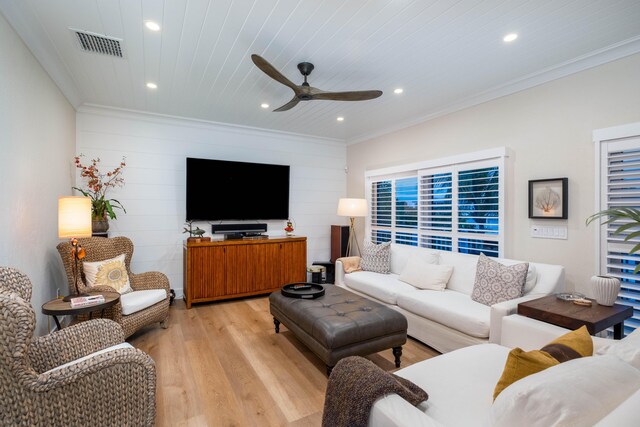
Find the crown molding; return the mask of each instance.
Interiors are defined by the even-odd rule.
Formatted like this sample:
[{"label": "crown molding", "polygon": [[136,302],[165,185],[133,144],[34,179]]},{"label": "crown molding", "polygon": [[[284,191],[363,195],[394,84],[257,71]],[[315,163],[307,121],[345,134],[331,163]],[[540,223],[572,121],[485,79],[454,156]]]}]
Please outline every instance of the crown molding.
[{"label": "crown molding", "polygon": [[352,145],[360,143],[426,122],[433,119],[487,102],[522,91],[590,69],[629,56],[640,53],[640,35],[607,47],[539,71],[479,93],[459,102],[453,103],[442,109],[424,116],[408,120],[382,130],[361,135],[346,139],[347,145]]},{"label": "crown molding", "polygon": [[300,142],[302,138],[304,142],[311,143],[331,144],[341,147],[345,147],[345,141],[340,139],[288,132],[270,129],[225,123],[179,116],[106,106],[86,103],[77,108],[77,113],[81,114],[85,113],[119,118],[163,124],[169,124],[179,126],[185,126],[203,129],[216,129],[245,135],[250,134],[265,136],[265,134]]}]

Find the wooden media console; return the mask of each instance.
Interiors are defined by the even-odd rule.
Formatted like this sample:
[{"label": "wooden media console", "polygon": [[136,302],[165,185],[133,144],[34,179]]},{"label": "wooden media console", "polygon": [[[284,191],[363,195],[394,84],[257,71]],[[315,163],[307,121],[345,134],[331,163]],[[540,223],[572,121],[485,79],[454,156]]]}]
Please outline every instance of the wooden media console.
[{"label": "wooden media console", "polygon": [[295,236],[252,240],[248,239],[201,242],[184,242],[183,249],[184,297],[188,309],[194,303],[227,299],[270,293],[280,289],[284,284],[306,281],[306,237]]}]

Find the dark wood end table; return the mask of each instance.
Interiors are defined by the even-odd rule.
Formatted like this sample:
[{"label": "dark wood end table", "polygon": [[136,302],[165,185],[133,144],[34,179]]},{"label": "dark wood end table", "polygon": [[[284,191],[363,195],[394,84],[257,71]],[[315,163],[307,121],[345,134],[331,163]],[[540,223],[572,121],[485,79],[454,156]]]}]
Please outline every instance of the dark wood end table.
[{"label": "dark wood end table", "polygon": [[568,329],[575,330],[585,325],[591,335],[595,334],[613,326],[614,330],[614,339],[621,339],[623,335],[623,321],[633,316],[633,307],[616,304],[612,306],[601,306],[592,299],[592,306],[583,306],[575,304],[571,301],[561,300],[555,295],[548,296],[518,304],[518,314]]},{"label": "dark wood end table", "polygon": [[106,300],[102,303],[82,307],[72,308],[70,302],[66,302],[61,299],[55,299],[47,302],[42,305],[42,313],[53,317],[59,331],[62,328],[57,316],[66,315],[76,315],[89,313],[90,319],[95,311],[101,311],[101,317],[104,317],[104,310],[118,303],[120,299],[120,294],[116,292],[88,292],[89,295],[103,295]]}]

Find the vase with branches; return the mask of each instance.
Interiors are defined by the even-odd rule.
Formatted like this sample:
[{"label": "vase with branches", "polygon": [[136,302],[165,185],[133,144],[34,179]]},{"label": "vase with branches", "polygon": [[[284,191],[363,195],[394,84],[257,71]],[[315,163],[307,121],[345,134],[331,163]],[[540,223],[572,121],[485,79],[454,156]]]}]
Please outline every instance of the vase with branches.
[{"label": "vase with branches", "polygon": [[83,164],[81,159],[84,155],[80,154],[74,158],[75,167],[80,169],[80,176],[85,181],[86,188],[72,187],[85,196],[91,198],[92,208],[92,219],[94,223],[102,223],[101,226],[107,228],[103,230],[96,230],[94,227],[94,232],[105,231],[108,229],[108,219],[113,220],[118,218],[114,209],[120,209],[126,214],[124,206],[117,199],[107,198],[107,193],[110,189],[124,186],[124,180],[121,173],[126,165],[124,156],[118,166],[112,170],[105,173],[100,172],[99,168],[100,164],[100,158],[92,159],[88,165]]}]

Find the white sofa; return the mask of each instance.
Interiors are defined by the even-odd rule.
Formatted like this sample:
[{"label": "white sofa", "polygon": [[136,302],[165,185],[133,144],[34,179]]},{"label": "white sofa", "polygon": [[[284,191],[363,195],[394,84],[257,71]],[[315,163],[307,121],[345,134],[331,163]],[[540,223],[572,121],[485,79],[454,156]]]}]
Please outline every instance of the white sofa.
[{"label": "white sofa", "polygon": [[[404,314],[408,321],[408,334],[442,353],[480,343],[500,343],[501,318],[516,312],[518,303],[564,290],[564,270],[562,266],[537,263],[530,263],[525,295],[516,299],[496,304],[490,307],[473,301],[470,296],[474,286],[478,256],[427,249],[404,245],[391,244],[390,275],[364,271],[346,274],[339,258],[336,262],[335,284],[348,290],[386,305]],[[432,254],[436,254],[440,264],[453,266],[453,272],[445,291],[421,290],[398,279],[410,256],[417,255],[429,262]],[[498,259],[503,264],[510,265],[522,262],[514,260]]]},{"label": "white sofa", "polygon": [[[408,379],[423,388],[429,395],[429,399],[415,407],[394,393],[376,400],[370,414],[369,427],[500,426],[545,426],[558,425],[612,427],[640,426],[640,373],[637,354],[635,367],[611,355],[590,357],[567,362],[519,381],[506,388],[494,403],[492,397],[494,388],[502,373],[510,347],[518,346],[526,350],[539,349],[568,330],[516,315],[505,317],[503,322],[503,339],[505,346],[493,344],[471,346],[432,358],[395,372],[395,374]],[[571,371],[583,363],[599,362],[600,369]],[[594,352],[613,341],[594,337]],[[634,333],[636,348],[640,347],[640,330]],[[532,399],[532,383],[537,383],[538,394]],[[619,374],[622,367],[623,379],[612,377]],[[612,363],[618,371],[606,369]],[[549,421],[555,417],[564,417],[564,420]],[[584,381],[590,382],[591,386],[585,386]],[[623,341],[633,339],[631,335]],[[577,405],[578,415],[574,412]]]}]

